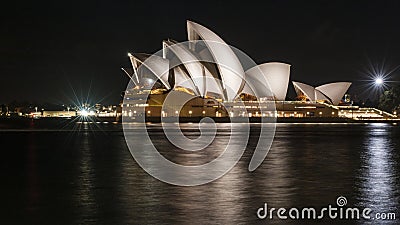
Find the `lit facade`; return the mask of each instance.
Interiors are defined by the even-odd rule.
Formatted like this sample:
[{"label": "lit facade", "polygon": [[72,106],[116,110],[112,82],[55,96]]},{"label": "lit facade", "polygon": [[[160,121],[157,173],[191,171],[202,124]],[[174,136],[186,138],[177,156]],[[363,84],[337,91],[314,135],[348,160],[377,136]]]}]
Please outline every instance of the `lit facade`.
[{"label": "lit facade", "polygon": [[[188,38],[190,42],[188,46],[180,45],[176,41],[169,39],[162,42],[163,49],[162,56],[143,54],[128,54],[133,68],[133,73],[127,73],[131,78],[133,85],[126,90],[122,107],[122,116],[135,118],[140,116],[155,117],[200,117],[204,116],[211,117],[225,117],[229,116],[242,117],[339,117],[339,109],[333,106],[338,104],[351,84],[347,82],[340,82],[323,85],[316,88],[297,82],[293,82],[297,93],[306,96],[306,101],[285,101],[290,77],[290,64],[278,62],[269,62],[254,66],[245,70],[242,65],[237,55],[218,35],[202,25],[188,21],[187,26]],[[175,98],[168,103],[168,107],[163,107],[163,104],[172,92]],[[205,41],[203,46],[196,45],[196,41]],[[263,102],[274,102],[274,108],[269,104],[259,104]],[[171,54],[174,60],[167,60]],[[181,102],[187,102],[180,108]]]},{"label": "lit facade", "polygon": [[330,83],[319,86],[315,88],[309,85],[303,83],[297,82],[293,82],[293,84],[297,93],[299,97],[303,96],[308,100],[314,102],[328,102],[333,105],[338,105],[350,86],[352,84],[349,82],[342,82]]}]

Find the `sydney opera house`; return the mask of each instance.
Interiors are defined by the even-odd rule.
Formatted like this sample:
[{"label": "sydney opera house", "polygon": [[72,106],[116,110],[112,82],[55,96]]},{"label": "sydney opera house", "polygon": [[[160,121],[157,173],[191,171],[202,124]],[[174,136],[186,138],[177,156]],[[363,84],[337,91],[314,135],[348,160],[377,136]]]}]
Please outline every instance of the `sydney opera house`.
[{"label": "sydney opera house", "polygon": [[[272,117],[278,118],[289,117],[354,117],[372,116],[384,117],[383,112],[367,111],[351,106],[348,101],[342,100],[351,84],[350,82],[333,82],[316,87],[295,81],[290,82],[290,65],[282,62],[269,62],[257,65],[241,52],[225,43],[219,36],[207,28],[194,22],[187,21],[187,28],[188,42],[180,43],[171,39],[162,41],[162,50],[157,54],[133,53],[128,55],[133,69],[122,69],[130,78],[130,82],[125,92],[122,107],[122,113],[125,118],[148,117]],[[287,101],[288,88],[291,83],[297,94],[296,100]]]}]

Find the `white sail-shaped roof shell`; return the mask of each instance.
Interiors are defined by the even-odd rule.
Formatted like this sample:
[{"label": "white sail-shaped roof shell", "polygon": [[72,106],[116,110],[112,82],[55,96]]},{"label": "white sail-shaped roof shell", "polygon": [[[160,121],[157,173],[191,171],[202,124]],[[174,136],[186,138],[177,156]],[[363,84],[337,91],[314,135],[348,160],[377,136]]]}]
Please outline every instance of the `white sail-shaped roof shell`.
[{"label": "white sail-shaped roof shell", "polygon": [[297,92],[297,90],[299,90],[311,101],[315,101],[316,99],[315,88],[309,85],[302,83],[292,81],[294,82],[292,82]]},{"label": "white sail-shaped roof shell", "polygon": [[245,75],[244,71],[239,60],[230,47],[217,35],[205,27],[193,22],[187,21],[188,38],[190,42],[191,41],[200,40],[200,39],[204,40],[218,67],[222,80],[222,85],[226,92],[226,96],[227,100],[232,100],[236,98],[236,97],[243,87]]},{"label": "white sail-shaped roof shell", "polygon": [[298,82],[292,82],[295,87],[296,91],[299,90],[311,101],[324,100],[326,100],[330,102],[334,105],[338,105],[351,84],[350,82],[343,82],[329,83],[315,88],[309,85]]},{"label": "white sail-shaped roof shell", "polygon": [[321,92],[325,95],[331,100],[334,105],[338,105],[340,102],[342,98],[350,86],[351,84],[351,82],[338,82],[334,83],[330,83],[314,88],[317,90]]},{"label": "white sail-shaped roof shell", "polygon": [[[267,81],[275,99],[281,101],[285,100],[287,92],[289,82],[290,72],[290,65],[285,63],[275,62],[271,62],[269,63],[265,63],[252,68],[246,71],[246,80],[249,76],[257,80],[255,76],[264,75],[265,80]],[[260,74],[259,69],[261,72]],[[268,96],[263,96],[266,97]]]},{"label": "white sail-shaped roof shell", "polygon": [[[190,76],[194,83],[196,87],[197,91],[202,97],[206,96],[207,92],[211,92],[216,93],[223,96],[223,91],[219,83],[219,81],[214,78],[211,73],[200,61],[188,48],[181,44],[174,44],[171,42],[163,42],[167,44],[168,50],[172,51],[186,69],[190,73],[185,75]],[[185,72],[182,69],[181,72]],[[208,78],[213,78],[213,79],[206,79]]]},{"label": "white sail-shaped roof shell", "polygon": [[[134,65],[134,70],[140,70],[140,66],[143,65],[153,73],[164,85],[167,89],[171,88],[168,81],[169,67],[169,61],[161,57],[156,55],[146,56],[143,54],[134,54],[129,56],[132,60],[133,58],[132,63],[133,67]],[[146,57],[146,59],[143,58]],[[140,73],[140,71],[137,72]]]},{"label": "white sail-shaped roof shell", "polygon": [[252,73],[249,74],[248,75],[246,71],[246,82],[242,91],[240,92],[242,93],[251,94],[249,95],[257,96],[261,98],[271,98],[275,97],[266,79],[260,70],[255,69],[259,67],[254,67],[251,69],[253,69]]},{"label": "white sail-shaped roof shell", "polygon": [[256,93],[254,93],[256,89],[254,83],[256,83],[256,81],[252,79],[248,76],[246,80],[246,83],[245,83],[243,88],[241,92],[242,93],[249,94],[255,96],[262,96],[264,97],[268,94],[262,95],[256,95]]},{"label": "white sail-shaped roof shell", "polygon": [[321,92],[319,90],[315,89],[315,100],[318,101],[325,100],[332,103],[332,101],[325,95]]},{"label": "white sail-shaped roof shell", "polygon": [[196,87],[189,75],[187,75],[185,71],[184,71],[178,66],[173,68],[174,72],[175,80],[175,86],[173,87],[183,87],[191,90],[197,95],[201,95],[198,92]]}]

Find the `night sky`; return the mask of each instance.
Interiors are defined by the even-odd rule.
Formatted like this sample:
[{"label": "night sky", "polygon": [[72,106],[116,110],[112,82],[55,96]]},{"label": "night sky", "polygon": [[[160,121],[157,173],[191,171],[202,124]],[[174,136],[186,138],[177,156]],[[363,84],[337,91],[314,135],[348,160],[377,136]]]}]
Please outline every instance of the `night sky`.
[{"label": "night sky", "polygon": [[[350,90],[352,94],[365,93],[363,80],[368,79],[368,71],[372,71],[372,67],[381,67],[388,72],[400,64],[400,1],[287,1],[283,0],[267,1],[261,5],[245,1],[239,3],[216,1],[185,1],[181,2],[165,1],[127,1],[123,2],[111,1],[45,1],[20,1],[1,3],[0,12],[0,104],[16,100],[70,104],[76,94],[79,100],[89,98],[89,103],[119,104],[120,95],[129,81],[119,67],[129,67],[128,52],[143,52],[152,53],[161,49],[161,40],[168,38],[183,41],[187,40],[186,29],[186,20],[192,20],[207,27],[222,37],[227,43],[240,49],[249,55],[257,63],[272,61],[282,61],[292,64],[291,80],[317,85],[337,81],[350,81],[354,82]],[[390,80],[399,80],[399,71],[393,71]]]}]

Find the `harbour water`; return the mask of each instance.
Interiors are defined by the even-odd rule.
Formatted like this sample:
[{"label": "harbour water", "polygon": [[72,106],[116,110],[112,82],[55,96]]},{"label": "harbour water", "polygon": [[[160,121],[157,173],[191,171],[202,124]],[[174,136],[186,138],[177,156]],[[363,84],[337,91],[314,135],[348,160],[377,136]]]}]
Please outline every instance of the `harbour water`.
[{"label": "harbour water", "polygon": [[[211,183],[193,187],[183,187],[166,184],[151,177],[135,162],[126,145],[121,125],[110,123],[84,123],[66,128],[0,129],[1,153],[0,166],[2,198],[0,224],[214,224],[324,224],[328,223],[341,224],[398,224],[400,215],[400,126],[395,124],[277,124],[275,137],[270,152],[262,165],[253,172],[248,171],[248,165],[253,151],[247,150],[237,165],[223,177]],[[261,220],[257,216],[257,210],[267,202],[269,208],[314,207],[318,209],[331,205],[336,206],[336,201],[339,196],[347,197],[347,207],[372,208],[371,217],[377,213],[396,213],[396,220],[333,220],[327,217],[318,220],[282,220],[278,218]],[[160,140],[164,138],[161,126],[154,124],[151,130],[153,140]],[[171,147],[166,141],[158,141],[157,146],[162,154],[170,155]],[[196,124],[188,124],[183,127],[185,135],[197,135]],[[185,163],[185,156],[170,156],[179,163]],[[230,137],[217,134],[217,138],[222,141]],[[217,153],[219,145],[212,145]],[[255,137],[250,137],[250,141],[257,141]],[[259,126],[253,123],[252,128]]]}]

